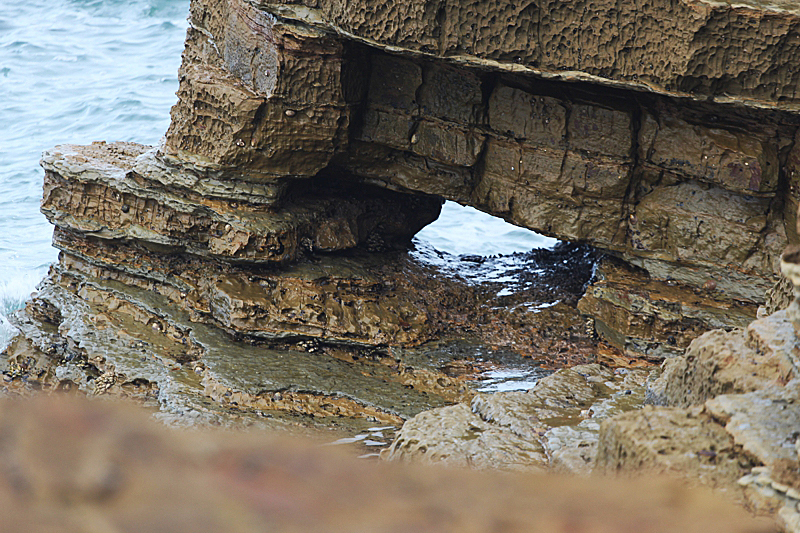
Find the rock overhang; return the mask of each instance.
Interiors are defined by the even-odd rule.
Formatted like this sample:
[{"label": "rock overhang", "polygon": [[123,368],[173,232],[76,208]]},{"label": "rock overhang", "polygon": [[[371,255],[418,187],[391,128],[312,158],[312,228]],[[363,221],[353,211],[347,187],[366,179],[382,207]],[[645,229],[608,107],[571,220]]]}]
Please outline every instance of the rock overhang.
[{"label": "rock overhang", "polygon": [[[773,7],[686,2],[620,8],[599,3],[412,2],[371,9],[361,3],[274,2],[206,0],[193,2],[179,94],[163,149],[165,158],[185,161],[280,189],[286,182],[316,176],[336,182],[335,175],[406,193],[435,195],[480,209],[511,222],[563,240],[587,242],[638,267],[645,280],[682,284],[690,293],[715,288],[711,298],[754,309],[763,302],[763,293],[779,279],[778,256],[787,242],[796,240],[795,136],[800,120],[794,101],[794,76],[779,58],[791,56],[798,17],[793,6]],[[618,331],[629,347],[663,342],[661,337],[636,338]],[[269,70],[269,84],[258,82],[261,68]],[[644,320],[660,320],[660,311]]]},{"label": "rock overhang", "polygon": [[[155,291],[195,322],[212,324],[243,343],[301,342],[358,345],[363,349],[410,346],[435,338],[442,323],[497,319],[469,308],[476,296],[467,289],[447,293],[426,287],[418,271],[398,284],[380,282],[398,273],[335,267],[342,274],[308,280],[297,274],[313,261],[345,263],[330,254],[358,248],[355,262],[407,239],[437,216],[442,199],[454,200],[563,240],[587,242],[605,254],[581,303],[556,306],[537,317],[509,309],[494,334],[527,354],[543,350],[558,361],[564,349],[553,337],[568,336],[579,360],[595,332],[628,355],[651,362],[679,354],[694,336],[710,328],[745,325],[778,278],[778,256],[787,242],[797,241],[795,168],[800,160],[795,140],[800,120],[783,85],[792,83],[791,72],[773,72],[738,82],[714,54],[721,53],[713,36],[726,33],[719,21],[765,20],[766,53],[750,58],[752,65],[766,64],[793,51],[794,13],[764,10],[759,20],[753,9],[695,2],[670,4],[664,14],[630,9],[616,22],[600,3],[581,7],[589,18],[580,23],[576,4],[413,2],[370,11],[360,3],[272,4],[234,0],[194,0],[176,104],[164,143],[155,150],[127,143],[58,148],[45,154],[46,183],[43,210],[57,227],[54,242],[62,252],[61,264],[50,276],[68,293],[66,307],[116,291],[135,309],[146,291]],[[630,73],[646,67],[629,59],[662,42],[668,43],[653,53],[666,61],[658,73]],[[268,405],[288,402],[213,386],[215,394]],[[468,33],[472,24],[499,31],[475,37],[470,48],[453,38],[452,31]],[[659,35],[653,23],[677,13],[697,24],[665,26]],[[170,327],[146,309],[139,317],[162,333]],[[613,25],[622,22],[647,26],[641,35],[629,35]],[[629,43],[591,41],[616,34],[630,36]],[[687,34],[693,38],[681,56],[674,49]],[[763,93],[767,79],[774,80],[772,101]],[[556,38],[555,49],[529,43]],[[701,57],[714,57],[713,65],[698,66]],[[727,58],[744,57],[733,45]],[[607,20],[609,28],[595,28],[596,20]],[[115,290],[96,289],[111,280]],[[480,18],[492,10],[496,20]],[[593,45],[598,57],[586,58]]]}]

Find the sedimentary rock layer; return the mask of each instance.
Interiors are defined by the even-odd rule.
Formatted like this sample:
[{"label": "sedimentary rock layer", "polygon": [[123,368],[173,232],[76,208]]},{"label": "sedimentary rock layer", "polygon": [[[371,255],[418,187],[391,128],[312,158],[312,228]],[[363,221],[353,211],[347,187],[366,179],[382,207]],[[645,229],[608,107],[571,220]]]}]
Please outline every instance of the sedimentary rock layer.
[{"label": "sedimentary rock layer", "polygon": [[746,327],[756,315],[756,305],[748,301],[731,297],[736,288],[727,289],[732,283],[707,282],[699,288],[672,280],[665,282],[656,281],[644,270],[635,268],[615,258],[605,257],[598,265],[593,283],[589,286],[578,304],[579,310],[594,318],[595,329],[604,337],[623,347],[629,352],[638,353],[655,360],[682,354],[689,344],[702,333],[715,328]]},{"label": "sedimentary rock layer", "polygon": [[[281,205],[260,206],[257,193],[233,199],[225,196],[207,196],[181,183],[192,178],[176,179],[177,172],[149,164],[153,154],[147,152],[149,147],[129,143],[97,144],[89,146],[61,146],[43,154],[42,165],[46,169],[42,210],[56,226],[100,238],[138,240],[199,254],[239,261],[262,262],[285,262],[298,259],[305,252],[343,250],[362,244],[379,248],[398,242],[406,243],[414,233],[438,217],[441,202],[437,198],[403,195],[378,189],[353,188],[343,184],[335,190],[308,185],[302,190],[294,190]],[[137,166],[139,158],[145,161]]]},{"label": "sedimentary rock layer", "polygon": [[[586,241],[645,270],[648,283],[675,281],[692,291],[709,284],[719,288],[715,297],[755,308],[778,279],[778,257],[788,240],[796,239],[792,176],[798,118],[793,112],[793,73],[758,68],[774,58],[791,56],[796,15],[791,8],[730,7],[694,1],[624,10],[602,4],[579,6],[474,2],[466,5],[420,2],[368,11],[361,4],[248,2],[244,0],[198,0],[193,2],[179,94],[161,158],[190,170],[269,189],[278,197],[295,181],[310,178],[336,184],[344,178],[404,192],[431,194],[468,204],[522,226],[566,240]],[[634,329],[604,330],[609,341],[634,353],[654,353]],[[725,45],[726,59],[718,61],[719,35],[735,35],[764,54],[747,54],[732,41]],[[608,303],[591,307],[607,327],[621,310]],[[708,97],[725,93],[723,100],[758,103],[755,107],[722,104]],[[594,41],[601,26],[612,35],[616,26],[621,39]],[[651,56],[645,64],[632,58],[645,48]],[[678,91],[694,97],[682,102],[666,95]],[[567,65],[571,74],[545,76]],[[766,33],[746,30],[756,20]],[[652,342],[665,342],[670,335],[658,334]],[[492,34],[477,38],[475,27]],[[557,51],[549,42],[560,35]]]},{"label": "sedimentary rock layer", "polygon": [[55,233],[55,245],[66,252],[61,261],[68,270],[117,281],[126,285],[159,292],[200,320],[208,320],[233,332],[274,339],[287,336],[316,338],[331,341],[347,341],[373,345],[399,344],[414,345],[431,338],[437,327],[428,304],[402,274],[390,277],[390,268],[381,268],[380,261],[367,257],[362,262],[355,258],[322,258],[279,269],[250,269],[178,254],[158,254],[136,245],[98,240],[87,241],[58,228]]},{"label": "sedimentary rock layer", "polygon": [[653,387],[657,394],[652,397],[653,403],[684,407],[700,404],[720,394],[730,394],[751,392],[774,385],[784,385],[800,374],[800,359],[795,352],[796,335],[786,316],[786,311],[782,310],[751,323],[745,329],[728,332],[720,330],[711,331],[695,339],[683,355],[665,362],[662,375]]},{"label": "sedimentary rock layer", "polygon": [[585,79],[643,90],[727,101],[742,101],[779,108],[796,109],[798,72],[789,65],[800,44],[798,5],[781,0],[770,4],[750,1],[734,5],[697,0],[621,4],[610,2],[572,2],[444,1],[393,2],[378,10],[365,1],[341,3],[316,0],[268,2],[261,0],[251,4],[282,17],[304,20],[377,46],[449,58],[460,63],[487,64],[566,79]]},{"label": "sedimentary rock layer", "polygon": [[[355,366],[330,349],[322,350],[313,343],[296,343],[276,348],[228,335],[215,325],[192,321],[191,315],[152,288],[146,290],[110,279],[101,279],[72,266],[70,271],[57,266],[26,311],[14,320],[23,335],[8,349],[4,363],[8,388],[76,389],[88,394],[109,394],[157,403],[167,417],[179,424],[224,424],[291,425],[290,420],[270,420],[278,413],[302,414],[317,417],[345,417],[343,424],[356,419],[393,425],[421,410],[444,404],[444,398],[434,391],[449,390],[448,398],[467,393],[463,383],[439,374],[429,380],[437,386],[425,389],[422,378],[415,381],[411,372],[404,373],[380,362],[379,353],[369,358],[370,350],[349,350],[376,361]],[[426,368],[418,368],[420,375],[426,374]]]},{"label": "sedimentary rock layer", "polygon": [[[292,415],[337,420],[334,425],[359,429],[359,424],[374,423],[395,427],[420,411],[473,397],[481,372],[506,364],[531,368],[594,360],[597,342],[583,330],[583,322],[574,305],[593,263],[583,247],[559,247],[552,260],[559,265],[576,261],[551,279],[543,275],[541,285],[501,298],[515,309],[504,309],[493,295],[508,285],[479,289],[416,262],[405,252],[366,252],[311,256],[290,265],[258,265],[228,261],[166,249],[144,240],[112,240],[56,227],[53,244],[62,250],[60,258],[27,307],[11,318],[21,333],[0,359],[6,389],[15,391],[76,389],[85,393],[117,395],[160,406],[164,416],[179,423],[292,426]],[[546,303],[546,309],[537,309],[528,298],[547,293],[568,303]],[[531,271],[546,265],[542,262],[520,262],[519,268]],[[537,361],[522,362],[519,353],[537,356]],[[574,279],[576,268],[584,271],[584,280]],[[573,278],[557,287],[564,275]]]},{"label": "sedimentary rock layer", "polygon": [[[694,340],[683,356],[665,361],[660,377],[648,384],[647,402],[669,407],[650,407],[609,419],[601,425],[597,459],[598,470],[626,473],[669,472],[691,481],[717,487],[742,501],[755,514],[775,516],[781,531],[800,532],[800,440],[796,431],[800,420],[798,342],[797,297],[800,284],[797,247],[789,247],[782,257],[782,272],[794,287],[795,299],[788,308],[761,317],[742,330],[709,332]],[[786,297],[773,294],[774,299],[785,302]]]}]

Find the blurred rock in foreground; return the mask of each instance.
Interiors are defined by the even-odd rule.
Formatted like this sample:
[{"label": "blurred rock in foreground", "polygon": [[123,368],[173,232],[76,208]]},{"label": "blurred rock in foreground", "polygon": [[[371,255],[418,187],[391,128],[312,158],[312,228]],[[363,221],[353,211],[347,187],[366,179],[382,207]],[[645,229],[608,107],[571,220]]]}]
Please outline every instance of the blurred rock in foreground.
[{"label": "blurred rock in foreground", "polygon": [[0,403],[0,507],[4,531],[84,532],[89,531],[203,532],[208,531],[314,531],[345,532],[374,531],[426,531],[649,532],[764,532],[773,530],[767,523],[750,519],[743,511],[706,491],[690,490],[667,480],[625,481],[513,475],[438,468],[379,464],[342,457],[329,448],[270,438],[261,435],[169,430],[150,420],[139,410],[114,402],[80,401],[63,394],[23,402],[6,400]]}]

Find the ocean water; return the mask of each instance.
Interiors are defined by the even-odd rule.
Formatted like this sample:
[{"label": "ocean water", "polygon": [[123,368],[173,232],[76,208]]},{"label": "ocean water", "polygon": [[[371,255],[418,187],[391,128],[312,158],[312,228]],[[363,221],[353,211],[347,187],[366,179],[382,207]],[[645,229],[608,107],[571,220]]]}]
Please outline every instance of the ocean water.
[{"label": "ocean water", "polygon": [[[58,254],[51,244],[52,227],[39,212],[43,172],[37,163],[42,151],[62,143],[86,144],[96,140],[122,140],[156,144],[167,129],[170,108],[176,100],[177,76],[187,23],[189,0],[0,0],[0,223],[0,348],[6,343],[13,331],[5,316],[22,306]],[[440,219],[417,235],[417,243],[440,251],[442,256],[506,254],[552,245],[556,242],[471,209],[447,203]]]},{"label": "ocean water", "polygon": [[86,144],[96,140],[126,140],[155,144],[166,130],[178,83],[177,74],[187,24],[188,0],[0,0],[0,204],[0,347],[11,333],[5,315],[22,305],[58,254],[51,246],[52,227],[39,212],[43,172],[38,163],[42,151],[61,143]]},{"label": "ocean water", "polygon": [[440,218],[416,234],[415,241],[428,244],[437,250],[451,256],[472,255],[488,256],[493,255],[506,255],[518,252],[526,252],[535,248],[551,248],[559,241],[538,234],[527,229],[512,225],[499,218],[491,216],[471,207],[463,206],[453,202],[445,202]]}]

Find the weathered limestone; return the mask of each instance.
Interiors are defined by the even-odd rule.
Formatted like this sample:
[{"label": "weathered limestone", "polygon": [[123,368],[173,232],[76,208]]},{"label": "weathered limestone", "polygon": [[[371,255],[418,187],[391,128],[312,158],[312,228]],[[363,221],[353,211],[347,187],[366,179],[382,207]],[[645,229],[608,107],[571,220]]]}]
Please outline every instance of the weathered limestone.
[{"label": "weathered limestone", "polygon": [[646,406],[643,410],[626,413],[608,420],[601,425],[596,467],[600,472],[633,475],[647,473],[668,473],[688,481],[714,487],[744,504],[757,515],[775,516],[782,531],[793,532],[798,530],[798,505],[800,501],[800,465],[797,447],[797,428],[800,412],[797,401],[800,382],[794,380],[783,386],[770,386],[748,393],[719,395],[702,404],[687,408]]},{"label": "weathered limestone", "polygon": [[209,197],[173,182],[174,174],[152,166],[136,164],[139,157],[149,158],[148,147],[126,143],[103,144],[99,143],[88,147],[62,146],[43,154],[42,164],[46,171],[42,209],[51,222],[62,228],[105,239],[133,239],[184,250],[190,253],[239,261],[284,262],[299,259],[305,251],[335,251],[366,244],[385,246],[394,242],[407,242],[411,236],[438,216],[440,201],[434,198],[414,197],[378,190],[371,194],[362,187],[358,192],[344,188],[333,193],[310,186],[294,194],[279,206],[259,206],[222,197]]},{"label": "weathered limestone", "polygon": [[756,313],[755,304],[732,300],[722,290],[712,287],[698,289],[676,281],[661,282],[653,279],[643,271],[629,266],[613,257],[601,260],[595,272],[594,282],[590,285],[577,306],[582,312],[594,318],[595,329],[605,338],[633,353],[642,354],[649,359],[656,360],[681,354],[693,339],[709,329],[721,327],[745,327]]},{"label": "weathered limestone", "polygon": [[[796,522],[796,424],[800,305],[763,317],[783,301],[778,259],[787,244],[797,243],[800,102],[796,97],[800,12],[794,5],[717,4],[699,0],[637,4],[425,0],[379,5],[325,1],[194,0],[172,122],[162,145],[154,149],[128,143],[61,146],[44,154],[45,188],[42,210],[56,227],[54,242],[63,254],[28,307],[13,319],[21,331],[0,362],[8,391],[77,389],[85,394],[124,396],[158,407],[172,421],[281,428],[338,425],[344,435],[375,425],[404,426],[386,456],[515,470],[548,468],[573,472],[653,470],[688,476],[726,491],[763,513],[779,513],[788,529]],[[584,294],[595,256],[576,245],[552,252],[574,270],[535,279],[553,297],[543,306],[532,305],[533,289],[479,287],[441,279],[399,251],[419,229],[437,217],[443,199],[454,200],[552,236],[593,246],[602,257]],[[545,358],[551,366],[603,361],[642,365],[667,358],[660,378],[646,381],[647,370],[616,371],[594,364],[574,366],[541,379],[531,391],[475,395],[475,377],[503,351]],[[784,275],[800,287],[800,261],[790,252],[783,256]],[[466,356],[462,347],[471,341],[481,346]],[[661,407],[638,408],[646,396]]]},{"label": "weathered limestone", "polygon": [[676,475],[688,480],[715,488],[741,502],[744,498],[736,481],[751,470],[755,463],[734,444],[734,440],[723,427],[713,422],[709,415],[698,409],[655,408],[648,406],[643,409],[623,414],[601,424],[597,457],[597,471],[605,473],[624,473],[630,475],[638,475],[651,473]]},{"label": "weathered limestone", "polygon": [[[596,342],[586,333],[575,303],[592,267],[591,255],[581,246],[561,246],[550,254],[562,271],[536,259],[543,251],[516,265],[521,270],[547,269],[550,273],[541,277],[543,287],[520,288],[516,295],[501,297],[516,309],[507,310],[497,304],[501,287],[471,287],[414,261],[406,252],[352,252],[346,255],[317,254],[289,265],[257,265],[166,249],[147,240],[117,240],[83,234],[57,225],[53,242],[63,253],[29,305],[12,318],[21,333],[0,359],[6,389],[18,391],[76,389],[86,394],[122,396],[160,407],[163,417],[176,423],[277,426],[297,424],[330,425],[355,434],[367,424],[399,427],[404,420],[424,410],[472,398],[480,382],[475,379],[487,368],[506,364],[534,366],[541,363],[521,361],[520,354],[554,353],[546,365],[574,364],[594,357]],[[526,309],[525,304],[562,299],[544,309]],[[501,345],[520,345],[516,354],[507,349],[489,356]],[[303,421],[299,414],[314,418],[316,422]]]},{"label": "weathered limestone", "polygon": [[796,109],[798,74],[788,65],[797,48],[798,9],[792,2],[724,4],[696,1],[619,5],[612,3],[537,2],[522,4],[500,1],[394,3],[378,11],[366,2],[337,3],[309,0],[257,3],[262,9],[290,19],[302,19],[376,45],[450,58],[459,63],[512,67],[517,71],[536,73],[557,79],[582,80],[682,96],[711,97],[720,102],[739,101],[778,108]]},{"label": "weathered limestone", "polygon": [[753,322],[744,331],[736,330],[729,332],[718,330],[708,332],[693,341],[684,355],[665,362],[662,374],[652,388],[659,390],[658,396],[652,396],[651,403],[683,407],[700,404],[720,394],[735,394],[755,391],[773,385],[784,385],[800,374],[800,361],[795,346],[797,339],[784,310]]},{"label": "weathered limestone", "polygon": [[[148,290],[85,273],[72,266],[70,270],[57,266],[26,313],[19,314],[15,321],[25,339],[10,347],[3,368],[10,380],[19,379],[18,388],[75,389],[91,394],[109,394],[157,402],[166,416],[177,423],[224,424],[272,424],[272,417],[283,419],[282,413],[306,414],[316,417],[345,417],[366,422],[394,425],[424,409],[470,395],[462,380],[448,378],[440,373],[432,379],[420,379],[392,358],[365,350],[353,350],[375,361],[361,365],[365,374],[353,373],[353,364],[335,350],[321,348],[313,343],[295,342],[282,348],[239,341],[212,324],[198,323],[151,285]],[[421,375],[437,373],[436,365],[416,368]],[[42,314],[39,309],[54,310]]]},{"label": "weathered limestone", "polygon": [[[388,269],[381,273],[374,265],[359,264],[351,259],[302,264],[272,273],[262,272],[255,274],[249,270],[182,257],[165,258],[135,247],[120,245],[109,247],[95,241],[85,248],[83,258],[65,254],[62,263],[68,270],[120,282],[126,285],[159,292],[190,313],[194,321],[207,321],[236,333],[267,339],[287,337],[305,337],[323,340],[353,342],[368,345],[416,345],[431,338],[437,327],[435,315],[426,305],[423,297],[400,276],[390,278]],[[76,255],[75,241],[58,230],[55,243]],[[137,264],[128,264],[124,272],[113,268],[136,254],[140,258]],[[177,275],[163,275],[169,272],[177,272],[182,269]]]},{"label": "weathered limestone", "polygon": [[758,459],[761,464],[771,467],[778,461],[797,461],[798,457],[795,445],[797,428],[800,422],[800,382],[793,381],[783,387],[771,387],[744,394],[720,395],[706,402],[706,408],[710,414],[723,424],[735,443],[742,447],[743,452]]},{"label": "weathered limestone", "polygon": [[[647,402],[674,407],[650,407],[607,420],[601,427],[597,464],[600,471],[626,473],[667,472],[690,481],[720,488],[742,502],[755,514],[775,517],[781,531],[800,532],[800,441],[797,429],[800,422],[800,382],[797,378],[800,367],[797,310],[797,292],[800,285],[797,248],[790,246],[782,256],[781,270],[794,287],[795,299],[787,308],[762,317],[741,330],[708,332],[693,341],[684,355],[665,361],[660,377],[648,384]],[[778,284],[770,296],[769,307],[786,306],[785,288]]]},{"label": "weathered limestone", "polygon": [[211,5],[194,1],[191,7],[192,26],[187,37],[187,45],[180,73],[183,82],[179,90],[179,102],[172,111],[173,120],[166,138],[166,152],[184,162],[225,172],[225,179],[235,178],[258,182],[280,182],[283,177],[311,177],[324,168],[340,144],[347,145],[350,108],[350,102],[360,97],[359,84],[342,73],[345,46],[333,36],[307,26],[279,20],[245,2],[222,3]]}]

